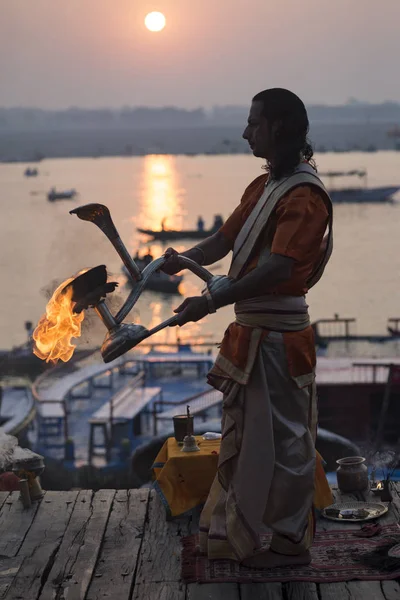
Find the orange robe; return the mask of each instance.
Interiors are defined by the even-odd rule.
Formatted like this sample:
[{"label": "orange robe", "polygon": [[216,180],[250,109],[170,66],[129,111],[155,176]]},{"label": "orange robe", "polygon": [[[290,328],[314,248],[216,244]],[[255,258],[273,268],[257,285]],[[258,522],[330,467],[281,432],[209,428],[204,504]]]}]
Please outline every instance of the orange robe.
[{"label": "orange robe", "polygon": [[[291,258],[295,261],[290,280],[279,284],[272,288],[268,293],[287,295],[302,296],[308,292],[307,281],[320,258],[322,241],[328,225],[329,215],[322,192],[316,186],[302,185],[295,188],[279,201],[272,217],[272,237],[271,252]],[[291,376],[297,377],[308,373],[315,368],[316,362],[314,334],[311,325],[301,332],[283,332]],[[262,194],[269,175],[267,173],[258,177],[247,187],[239,204],[220,230],[233,249],[236,237]],[[248,327],[233,323],[228,327],[221,346],[221,353],[240,368],[244,367],[247,357],[248,339],[251,333]],[[260,253],[269,241],[261,237],[243,274],[247,274],[257,266]]]}]

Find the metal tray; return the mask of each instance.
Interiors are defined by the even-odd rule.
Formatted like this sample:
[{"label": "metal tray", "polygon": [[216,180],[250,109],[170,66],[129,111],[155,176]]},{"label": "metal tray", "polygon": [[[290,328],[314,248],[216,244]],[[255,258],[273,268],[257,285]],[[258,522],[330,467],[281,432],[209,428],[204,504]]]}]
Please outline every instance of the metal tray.
[{"label": "metal tray", "polygon": [[[328,519],[340,522],[360,522],[375,519],[380,517],[388,511],[388,507],[382,503],[366,502],[361,502],[353,501],[355,502],[336,503],[329,506],[322,510],[322,516]],[[334,509],[342,511],[345,510],[355,510],[364,509],[369,511],[369,516],[358,518],[334,517],[326,514],[326,509]]]}]

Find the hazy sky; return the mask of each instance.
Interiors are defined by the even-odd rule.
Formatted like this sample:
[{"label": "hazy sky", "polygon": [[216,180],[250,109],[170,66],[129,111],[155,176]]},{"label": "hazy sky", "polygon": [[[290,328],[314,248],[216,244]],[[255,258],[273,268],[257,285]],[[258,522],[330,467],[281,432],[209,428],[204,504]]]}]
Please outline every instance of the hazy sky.
[{"label": "hazy sky", "polygon": [[[279,86],[290,88],[308,102],[343,103],[351,96],[376,103],[387,99],[400,101],[399,59],[400,55],[400,0],[0,0],[0,106],[34,106],[48,108],[61,108],[73,105],[87,107],[135,105],[196,107],[220,104],[247,104],[252,95],[263,88]],[[163,11],[168,24],[162,33],[152,33],[146,30],[143,23],[146,13],[155,10]]]}]

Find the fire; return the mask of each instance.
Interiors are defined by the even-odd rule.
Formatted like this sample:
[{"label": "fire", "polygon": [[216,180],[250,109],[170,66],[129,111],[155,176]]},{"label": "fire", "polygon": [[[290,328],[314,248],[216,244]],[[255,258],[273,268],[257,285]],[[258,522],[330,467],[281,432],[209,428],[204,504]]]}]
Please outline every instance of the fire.
[{"label": "fire", "polygon": [[84,318],[84,312],[77,314],[73,313],[74,302],[72,300],[73,290],[72,286],[66,287],[74,278],[69,278],[57,287],[46,307],[46,314],[41,317],[37,326],[33,334],[33,338],[35,343],[33,353],[44,361],[57,363],[59,359],[66,363],[72,356],[76,346],[71,343],[72,338],[80,337],[81,333],[81,324]]}]

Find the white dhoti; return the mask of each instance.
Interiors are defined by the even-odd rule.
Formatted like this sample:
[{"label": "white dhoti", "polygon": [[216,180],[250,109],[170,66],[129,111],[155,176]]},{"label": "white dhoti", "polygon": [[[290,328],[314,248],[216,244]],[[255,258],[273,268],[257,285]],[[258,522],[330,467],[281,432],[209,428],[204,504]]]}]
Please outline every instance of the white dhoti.
[{"label": "white dhoti", "polygon": [[[218,470],[200,519],[200,549],[211,558],[228,558],[240,560],[252,555],[260,546],[260,533],[267,526],[273,530],[271,549],[284,554],[300,554],[311,546],[313,535],[312,507],[314,491],[315,463],[315,441],[317,414],[314,376],[311,372],[308,385],[301,388],[290,374],[282,333],[269,332],[259,344],[247,383],[243,386],[235,382],[224,396],[221,447]],[[226,388],[226,380],[219,389]]]}]

